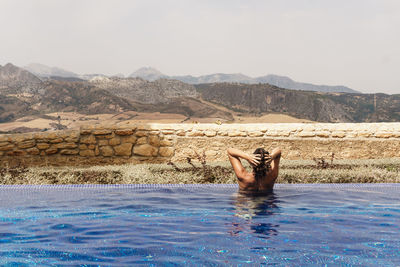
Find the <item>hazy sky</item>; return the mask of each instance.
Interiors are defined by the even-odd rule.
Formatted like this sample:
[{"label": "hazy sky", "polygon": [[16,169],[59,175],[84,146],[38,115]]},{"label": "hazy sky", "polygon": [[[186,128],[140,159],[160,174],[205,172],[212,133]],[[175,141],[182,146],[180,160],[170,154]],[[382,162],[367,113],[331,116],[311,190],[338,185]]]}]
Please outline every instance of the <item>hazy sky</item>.
[{"label": "hazy sky", "polygon": [[180,1],[158,0],[128,1],[118,0],[0,0],[0,65],[10,62],[21,67],[35,61],[50,66],[57,66],[78,73],[129,74],[142,66],[153,66],[168,75],[201,75],[219,72],[228,73],[241,73],[253,76],[271,74],[286,75],[297,81],[333,85],[345,85],[364,92],[400,93],[400,0],[394,0],[235,0],[184,0]]}]

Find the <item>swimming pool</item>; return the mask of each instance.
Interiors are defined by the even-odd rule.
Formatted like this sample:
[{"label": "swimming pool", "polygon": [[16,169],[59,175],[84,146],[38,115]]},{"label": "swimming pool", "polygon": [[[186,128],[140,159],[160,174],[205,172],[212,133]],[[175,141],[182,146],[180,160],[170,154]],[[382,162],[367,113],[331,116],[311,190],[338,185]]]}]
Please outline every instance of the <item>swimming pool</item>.
[{"label": "swimming pool", "polygon": [[248,196],[237,193],[237,185],[147,185],[83,186],[0,186],[0,263],[18,266],[79,264],[108,266],[151,265],[321,265],[328,264],[374,266],[400,266],[400,185],[391,184],[343,185],[285,185],[277,184],[273,194],[266,196]]}]

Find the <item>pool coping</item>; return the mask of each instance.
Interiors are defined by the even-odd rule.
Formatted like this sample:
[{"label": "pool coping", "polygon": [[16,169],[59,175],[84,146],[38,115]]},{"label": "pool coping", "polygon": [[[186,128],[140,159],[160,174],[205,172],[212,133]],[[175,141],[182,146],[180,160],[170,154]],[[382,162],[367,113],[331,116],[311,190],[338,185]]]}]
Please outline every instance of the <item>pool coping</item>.
[{"label": "pool coping", "polygon": [[[0,185],[0,190],[5,189],[27,189],[31,188],[33,189],[48,188],[46,189],[55,188],[65,189],[70,188],[91,188],[108,189],[106,188],[115,189],[138,189],[161,188],[236,188],[239,186],[236,184],[45,184],[41,185],[33,184],[24,184],[20,185]],[[286,188],[338,188],[336,189],[345,188],[368,188],[366,187],[383,188],[400,187],[400,183],[332,183],[326,184],[275,184],[275,189]]]}]

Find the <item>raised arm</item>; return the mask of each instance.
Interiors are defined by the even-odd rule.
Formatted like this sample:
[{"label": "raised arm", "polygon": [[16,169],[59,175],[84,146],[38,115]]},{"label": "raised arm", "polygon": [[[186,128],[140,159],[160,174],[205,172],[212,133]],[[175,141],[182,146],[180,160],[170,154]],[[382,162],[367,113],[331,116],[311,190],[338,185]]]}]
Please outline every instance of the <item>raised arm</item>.
[{"label": "raised arm", "polygon": [[238,149],[233,148],[229,148],[227,151],[229,159],[234,170],[239,180],[243,179],[247,174],[247,172],[243,166],[240,160],[240,158],[247,160],[251,165],[258,165],[260,161],[259,155],[250,155]]}]

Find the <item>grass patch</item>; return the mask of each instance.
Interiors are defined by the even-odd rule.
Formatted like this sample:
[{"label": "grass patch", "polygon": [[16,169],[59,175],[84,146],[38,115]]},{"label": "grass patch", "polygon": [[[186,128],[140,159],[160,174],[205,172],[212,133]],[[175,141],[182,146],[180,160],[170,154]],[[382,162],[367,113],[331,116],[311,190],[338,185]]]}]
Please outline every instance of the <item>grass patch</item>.
[{"label": "grass patch", "polygon": [[[0,184],[153,184],[180,184],[203,183],[236,183],[236,177],[229,162],[219,162],[207,163],[199,161],[185,163],[155,164],[134,164],[85,167],[26,167],[0,168]],[[365,160],[336,160],[332,163],[322,165],[312,160],[282,160],[277,183],[400,183],[400,158],[391,159]],[[247,170],[251,171],[250,167],[246,165]]]}]

